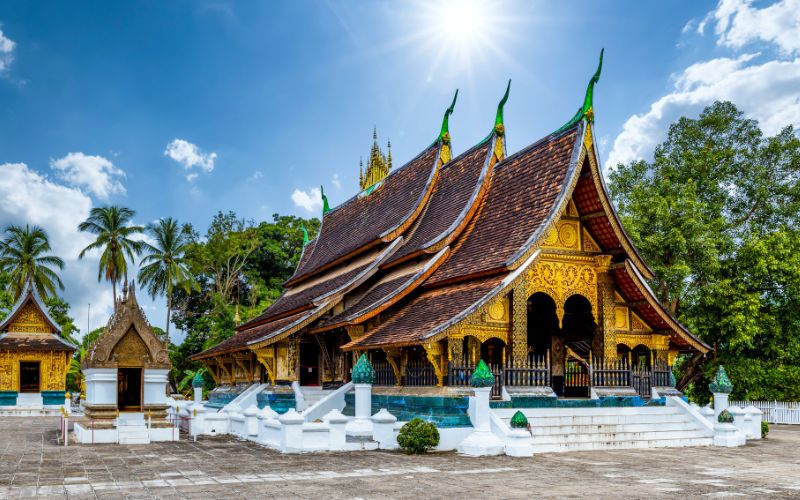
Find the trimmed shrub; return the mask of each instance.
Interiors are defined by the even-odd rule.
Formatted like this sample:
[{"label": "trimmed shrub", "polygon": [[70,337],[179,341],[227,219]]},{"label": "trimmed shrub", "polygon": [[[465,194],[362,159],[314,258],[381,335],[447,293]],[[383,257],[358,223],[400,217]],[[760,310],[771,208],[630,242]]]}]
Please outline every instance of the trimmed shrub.
[{"label": "trimmed shrub", "polygon": [[768,422],[762,420],[761,425],[761,436],[762,438],[766,438],[769,432],[769,426]]},{"label": "trimmed shrub", "polygon": [[440,438],[438,430],[434,424],[425,421],[419,418],[415,418],[403,425],[399,432],[397,439],[398,443],[402,450],[409,454],[422,454],[438,445]]}]

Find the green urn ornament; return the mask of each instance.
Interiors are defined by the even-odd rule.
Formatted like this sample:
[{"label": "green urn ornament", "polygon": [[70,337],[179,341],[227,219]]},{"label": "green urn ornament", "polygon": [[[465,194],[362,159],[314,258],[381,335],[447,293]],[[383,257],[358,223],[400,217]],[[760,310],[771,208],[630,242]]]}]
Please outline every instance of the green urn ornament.
[{"label": "green urn ornament", "polygon": [[495,379],[494,375],[483,360],[480,360],[473,373],[470,378],[470,386],[477,388],[491,387],[495,384]]},{"label": "green urn ornament", "polygon": [[192,380],[192,387],[195,388],[202,388],[204,384],[204,380],[201,371],[198,371],[195,375]]},{"label": "green urn ornament", "polygon": [[367,357],[366,354],[362,354],[355,365],[352,371],[352,382],[355,384],[373,384],[375,376],[375,371]]},{"label": "green urn ornament", "polygon": [[725,371],[724,367],[720,365],[714,378],[709,386],[710,391],[713,393],[720,393],[729,394],[732,392],[733,386]]},{"label": "green urn ornament", "polygon": [[523,429],[527,429],[529,426],[529,422],[526,416],[522,412],[518,410],[512,417],[510,424],[511,428]]}]

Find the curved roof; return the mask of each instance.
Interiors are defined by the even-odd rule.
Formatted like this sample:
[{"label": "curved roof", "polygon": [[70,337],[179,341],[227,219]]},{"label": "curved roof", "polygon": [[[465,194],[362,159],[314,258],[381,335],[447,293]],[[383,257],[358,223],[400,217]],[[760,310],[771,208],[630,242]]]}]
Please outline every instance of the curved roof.
[{"label": "curved roof", "polygon": [[[508,261],[540,233],[558,211],[558,204],[563,201],[563,193],[575,169],[575,149],[580,146],[579,136],[581,129],[580,124],[562,133],[550,136],[507,158],[495,166],[490,185],[482,205],[472,221],[455,245],[450,257],[431,277],[426,286],[437,286],[469,276],[500,272],[506,269]],[[523,182],[524,179],[535,179],[535,182]]]},{"label": "curved roof", "polygon": [[296,283],[322,271],[360,251],[380,243],[394,232],[413,222],[431,191],[437,170],[440,146],[438,141],[419,155],[384,179],[379,187],[369,194],[362,193],[324,215],[322,226],[313,246],[307,249],[308,257],[302,259],[293,277],[285,285]]},{"label": "curved roof", "polygon": [[52,329],[53,332],[60,335],[61,331],[60,327],[50,315],[46,306],[43,300],[30,281],[27,281],[23,290],[16,302],[8,314],[0,324],[0,331],[5,331],[13,321],[22,308],[29,300],[33,302],[40,313]]}]

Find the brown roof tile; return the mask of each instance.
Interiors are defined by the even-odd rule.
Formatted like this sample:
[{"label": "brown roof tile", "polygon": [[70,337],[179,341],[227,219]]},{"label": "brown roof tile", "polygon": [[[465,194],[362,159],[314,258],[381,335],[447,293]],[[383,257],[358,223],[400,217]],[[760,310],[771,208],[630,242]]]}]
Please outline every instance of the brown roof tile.
[{"label": "brown roof tile", "polygon": [[424,335],[447,322],[492,291],[502,281],[503,275],[489,278],[426,291],[391,311],[389,319],[367,335],[348,344],[345,348],[372,348],[384,345],[406,345],[419,343]]},{"label": "brown roof tile", "polygon": [[34,333],[9,333],[0,335],[0,350],[21,350],[44,351],[72,351],[76,350],[76,346],[74,346],[56,334]]},{"label": "brown roof tile", "polygon": [[539,227],[544,223],[558,201],[567,176],[579,128],[576,127],[558,136],[549,137],[506,159],[495,167],[489,190],[480,209],[466,231],[460,236],[450,257],[429,280],[428,284],[438,284],[464,276],[500,269],[528,240]]},{"label": "brown roof tile", "polygon": [[313,307],[313,300],[321,296],[333,291],[346,284],[357,277],[357,276],[373,263],[369,262],[336,276],[309,287],[299,292],[288,294],[286,292],[275,302],[271,305],[260,315],[237,327],[237,330],[244,330],[255,324],[261,323],[273,317],[277,317],[301,308],[307,309]]},{"label": "brown roof tile", "polygon": [[192,360],[205,358],[229,352],[245,349],[248,343],[277,332],[299,320],[311,315],[312,311],[304,311],[299,313],[264,324],[238,332],[233,336],[216,345],[204,351],[190,357]]},{"label": "brown roof tile", "polygon": [[475,191],[492,142],[487,142],[468,151],[441,168],[438,178],[429,202],[410,236],[403,246],[395,255],[390,262],[399,260],[408,255],[423,249],[434,239],[450,229],[454,223],[465,210]]},{"label": "brown roof tile", "polygon": [[354,197],[325,215],[321,229],[312,252],[297,269],[289,283],[296,282],[360,248],[365,247],[377,241],[387,232],[402,224],[418,207],[434,178],[438,151],[438,143],[433,145],[408,163],[390,174],[375,191],[368,195]]}]

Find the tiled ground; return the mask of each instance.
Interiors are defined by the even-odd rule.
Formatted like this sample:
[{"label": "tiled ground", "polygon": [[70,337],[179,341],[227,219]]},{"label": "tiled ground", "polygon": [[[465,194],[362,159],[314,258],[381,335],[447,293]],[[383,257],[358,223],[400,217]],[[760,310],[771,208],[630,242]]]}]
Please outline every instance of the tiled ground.
[{"label": "tiled ground", "polygon": [[528,498],[546,496],[582,498],[639,498],[701,496],[800,497],[800,428],[773,427],[770,438],[738,449],[702,448],[546,454],[527,459],[500,457],[473,459],[450,453],[413,457],[397,453],[379,452],[344,454],[281,455],[253,444],[225,437],[205,438],[199,441],[135,446],[100,445],[63,447],[56,444],[58,419],[51,418],[0,418],[0,498],[34,497],[69,498],[239,498],[289,497],[316,498],[460,498],[469,494],[492,498]]}]

